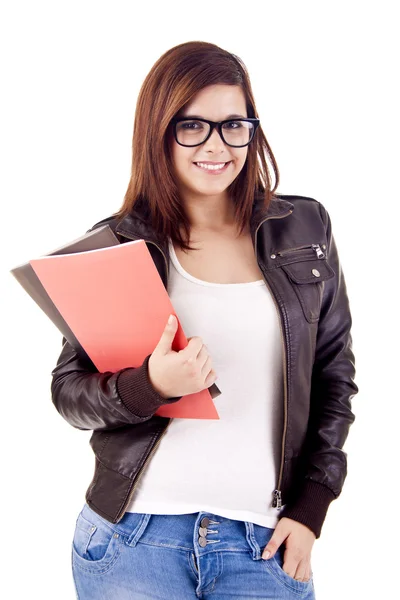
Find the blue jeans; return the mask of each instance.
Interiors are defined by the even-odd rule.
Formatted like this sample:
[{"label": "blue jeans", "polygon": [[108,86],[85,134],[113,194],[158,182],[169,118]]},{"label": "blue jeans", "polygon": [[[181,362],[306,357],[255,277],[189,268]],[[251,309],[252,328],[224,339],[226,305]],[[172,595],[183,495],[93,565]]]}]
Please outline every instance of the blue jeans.
[{"label": "blue jeans", "polygon": [[296,581],[282,570],[284,543],[272,559],[266,560],[261,559],[262,551],[273,534],[273,529],[247,522],[230,519],[206,512],[178,515],[162,515],[127,512],[119,523],[114,524],[99,516],[85,503],[77,518],[72,547],[72,570],[78,600],[205,600],[260,599],[289,600],[293,599],[316,600],[312,578],[307,582]]}]

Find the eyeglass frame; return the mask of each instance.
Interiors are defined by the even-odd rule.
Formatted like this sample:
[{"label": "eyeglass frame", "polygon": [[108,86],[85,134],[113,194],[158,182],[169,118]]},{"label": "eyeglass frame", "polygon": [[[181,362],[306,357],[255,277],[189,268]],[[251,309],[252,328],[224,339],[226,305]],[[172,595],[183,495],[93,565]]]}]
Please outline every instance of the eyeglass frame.
[{"label": "eyeglass frame", "polygon": [[[178,144],[184,147],[195,147],[204,144],[210,137],[214,129],[217,128],[222,141],[226,144],[231,147],[238,148],[246,147],[253,141],[256,130],[260,123],[260,120],[257,118],[234,118],[228,119],[218,122],[213,121],[201,118],[180,117],[178,118],[176,117],[170,120],[173,127],[174,138]],[[198,144],[190,145],[183,144],[178,141],[177,137],[176,128],[176,124],[182,121],[200,121],[209,124],[210,130],[207,136],[203,141]],[[253,125],[252,136],[248,143],[240,146],[232,145],[226,142],[221,131],[223,124],[229,122],[234,122],[237,121],[242,121],[251,122]]]}]

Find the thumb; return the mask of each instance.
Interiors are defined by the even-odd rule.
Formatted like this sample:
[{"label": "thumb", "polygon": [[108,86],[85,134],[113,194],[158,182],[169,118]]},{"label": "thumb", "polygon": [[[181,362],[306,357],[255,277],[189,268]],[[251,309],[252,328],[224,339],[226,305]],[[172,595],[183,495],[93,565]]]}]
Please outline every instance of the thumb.
[{"label": "thumb", "polygon": [[262,553],[262,559],[266,560],[272,558],[275,554],[283,542],[286,536],[279,532],[280,531],[275,530],[275,531],[268,543],[265,547]]},{"label": "thumb", "polygon": [[165,354],[171,351],[172,344],[177,330],[177,318],[171,314],[159,341],[157,345],[157,349],[161,350]]}]

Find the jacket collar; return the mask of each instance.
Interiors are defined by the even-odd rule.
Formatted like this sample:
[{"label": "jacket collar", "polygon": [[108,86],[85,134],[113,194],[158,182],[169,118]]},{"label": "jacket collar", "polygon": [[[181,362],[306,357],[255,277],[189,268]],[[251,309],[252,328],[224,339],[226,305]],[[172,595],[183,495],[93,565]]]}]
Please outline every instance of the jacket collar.
[{"label": "jacket collar", "polygon": [[[165,240],[158,239],[149,219],[149,213],[145,204],[139,202],[135,206],[132,212],[125,216],[118,224],[116,230],[117,233],[131,239],[141,238],[163,246],[167,245]],[[291,214],[294,209],[294,205],[290,202],[278,196],[273,196],[270,205],[266,210],[262,203],[262,196],[256,195],[253,205],[252,213],[250,221],[250,230],[254,244],[256,231],[263,221],[270,219],[281,218],[285,217]]]}]

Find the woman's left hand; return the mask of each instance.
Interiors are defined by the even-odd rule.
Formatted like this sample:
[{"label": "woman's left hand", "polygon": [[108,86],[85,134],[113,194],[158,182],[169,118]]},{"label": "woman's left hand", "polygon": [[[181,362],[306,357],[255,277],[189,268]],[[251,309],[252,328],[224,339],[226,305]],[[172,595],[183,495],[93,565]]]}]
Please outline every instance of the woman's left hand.
[{"label": "woman's left hand", "polygon": [[[284,556],[283,570],[290,576],[295,579],[306,582],[311,578],[311,551],[316,537],[313,531],[301,523],[292,519],[283,516],[278,522],[275,528],[273,535],[264,549],[262,555],[262,559],[268,559],[273,557],[280,546],[286,540]],[[266,554],[270,552],[269,556]]]}]

